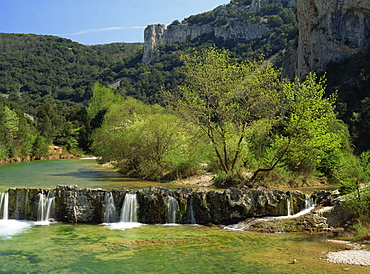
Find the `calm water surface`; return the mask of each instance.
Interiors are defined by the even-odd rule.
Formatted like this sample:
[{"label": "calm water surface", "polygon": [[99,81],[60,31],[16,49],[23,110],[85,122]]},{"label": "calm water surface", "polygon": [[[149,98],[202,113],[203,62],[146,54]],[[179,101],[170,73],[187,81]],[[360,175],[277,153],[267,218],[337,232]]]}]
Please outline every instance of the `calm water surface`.
[{"label": "calm water surface", "polygon": [[58,185],[77,185],[82,188],[88,187],[95,188],[101,188],[109,190],[114,188],[127,187],[133,190],[150,187],[151,185],[162,186],[171,189],[185,186],[169,183],[161,183],[132,178],[128,178],[107,167],[98,166],[95,160],[46,160],[44,161],[39,161],[16,163],[0,165],[0,192],[12,187],[54,188]]},{"label": "calm water surface", "polygon": [[[122,227],[115,225],[98,225],[68,224],[57,223],[48,225],[37,225],[32,222],[12,220],[0,220],[0,273],[342,273],[369,273],[370,268],[329,263],[324,258],[326,252],[339,250],[344,248],[333,243],[327,243],[324,235],[317,235],[293,233],[265,234],[237,231],[231,231],[214,227],[188,226],[143,225],[138,227],[126,229],[111,229]],[[0,191],[12,187],[32,187],[53,188],[57,185],[77,185],[81,187],[100,187],[106,189],[125,187],[136,189],[148,187],[157,183],[126,178],[110,169],[96,166],[94,160],[56,160],[0,165]],[[176,188],[180,185],[162,184],[163,187]],[[297,260],[297,264],[292,264],[293,259]]]},{"label": "calm water surface", "polygon": [[[369,268],[357,266],[349,266],[330,263],[323,259],[325,252],[338,250],[340,246],[325,242],[326,238],[307,234],[264,234],[236,231],[230,231],[213,227],[189,226],[144,225],[140,227],[122,230],[113,230],[103,225],[89,225],[54,224],[47,226],[31,226],[20,234],[7,238],[0,238],[0,273],[341,273],[345,268],[347,273],[368,273]],[[293,259],[297,260],[297,264],[292,264]]]}]

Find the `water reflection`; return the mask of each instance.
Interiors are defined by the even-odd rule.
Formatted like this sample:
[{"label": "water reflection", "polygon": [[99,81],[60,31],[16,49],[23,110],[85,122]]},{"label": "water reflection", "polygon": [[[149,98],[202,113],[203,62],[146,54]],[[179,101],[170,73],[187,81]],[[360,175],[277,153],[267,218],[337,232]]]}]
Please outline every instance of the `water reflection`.
[{"label": "water reflection", "polygon": [[97,165],[96,160],[51,160],[16,163],[0,165],[0,192],[12,187],[37,188],[54,188],[58,185],[77,185],[81,188],[88,187],[92,188],[115,189],[126,187],[132,190],[136,190],[153,186],[160,186],[172,189],[183,187],[188,187],[180,184],[159,182],[151,181],[126,177],[110,168]]}]

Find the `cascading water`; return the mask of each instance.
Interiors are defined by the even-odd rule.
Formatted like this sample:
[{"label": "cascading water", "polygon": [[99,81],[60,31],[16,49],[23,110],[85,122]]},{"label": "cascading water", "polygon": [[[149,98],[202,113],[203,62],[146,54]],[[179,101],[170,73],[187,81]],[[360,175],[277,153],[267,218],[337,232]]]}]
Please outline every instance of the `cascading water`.
[{"label": "cascading water", "polygon": [[177,200],[173,197],[172,196],[168,196],[167,201],[167,211],[168,223],[171,224],[175,224],[176,222],[176,213],[178,204]]},{"label": "cascading water", "polygon": [[288,213],[286,216],[270,217],[255,219],[251,219],[244,221],[241,222],[237,224],[224,227],[227,229],[234,230],[244,230],[249,227],[250,227],[255,224],[260,222],[269,221],[280,219],[286,219],[295,218],[304,215],[308,213],[315,208],[315,205],[313,200],[310,195],[306,195],[305,198],[305,209],[304,209],[297,213],[293,215],[291,215],[290,210],[290,200],[288,197],[287,201]]},{"label": "cascading water", "polygon": [[116,223],[110,223],[109,225],[110,229],[117,229],[122,230],[130,228],[138,227],[142,225],[141,223],[138,223],[138,215],[137,217],[138,209],[138,205],[137,198],[136,194],[126,194],[123,203],[122,207],[121,212],[120,222]]},{"label": "cascading water", "polygon": [[55,198],[51,196],[50,191],[46,197],[45,196],[43,193],[39,193],[38,211],[37,216],[37,223],[40,224],[49,224],[49,220],[51,219],[51,213],[54,209],[55,205],[55,201],[54,203]]},{"label": "cascading water", "polygon": [[113,196],[111,192],[109,192],[105,194],[105,199],[104,218],[104,223],[112,223],[116,221],[116,208],[115,208]]},{"label": "cascading water", "polygon": [[31,223],[29,222],[13,220],[9,220],[8,217],[8,210],[9,196],[8,192],[4,192],[6,193],[0,193],[0,213],[2,209],[2,219],[0,219],[0,238],[4,237],[8,238],[16,234],[20,233],[31,226]]},{"label": "cascading water", "polygon": [[306,195],[305,198],[305,209],[308,209],[314,207],[315,205],[313,198],[309,195]]},{"label": "cascading water", "polygon": [[121,222],[130,222],[128,223],[136,222],[138,221],[137,216],[137,210],[138,206],[136,194],[126,194],[123,204],[121,212]]},{"label": "cascading water", "polygon": [[287,200],[287,216],[291,216],[291,206],[290,197],[288,197]]},{"label": "cascading water", "polygon": [[[6,193],[0,193],[0,211],[1,209],[2,207],[3,209],[2,220],[8,220],[8,192],[4,192]],[[2,206],[3,204],[3,208]]]},{"label": "cascading water", "polygon": [[188,215],[188,223],[191,224],[196,224],[196,220],[194,214],[193,201],[194,199],[192,195],[190,198],[190,201]]}]

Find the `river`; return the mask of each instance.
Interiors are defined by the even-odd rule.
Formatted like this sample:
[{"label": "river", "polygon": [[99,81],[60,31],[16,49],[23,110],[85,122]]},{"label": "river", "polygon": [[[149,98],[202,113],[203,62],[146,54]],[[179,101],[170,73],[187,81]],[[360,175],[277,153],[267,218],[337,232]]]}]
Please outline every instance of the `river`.
[{"label": "river", "polygon": [[[0,220],[0,273],[338,273],[344,270],[348,273],[365,273],[369,269],[359,266],[350,266],[330,263],[324,259],[326,252],[341,250],[344,246],[326,241],[328,236],[323,234],[318,235],[306,233],[282,233],[266,234],[241,231],[232,231],[218,228],[193,225],[144,225],[124,229],[119,226],[52,223],[48,225],[40,225],[34,222],[11,220]],[[10,187],[54,187],[58,185],[73,184],[82,187],[99,187],[107,189],[123,187],[129,187],[135,189],[150,186],[153,182],[129,179],[109,169],[96,166],[94,160],[56,160],[13,164],[0,166],[0,187],[4,190]]]},{"label": "river", "polygon": [[152,185],[161,186],[171,189],[185,186],[172,183],[161,183],[139,179],[131,178],[125,176],[107,167],[97,165],[95,160],[87,159],[77,160],[49,160],[26,162],[8,164],[0,165],[0,191],[4,191],[11,187],[18,187],[25,188],[29,187],[36,188],[54,188],[58,185],[77,185],[81,188],[89,187],[92,188],[101,188],[109,190],[123,187],[127,187],[134,190],[146,188]]}]

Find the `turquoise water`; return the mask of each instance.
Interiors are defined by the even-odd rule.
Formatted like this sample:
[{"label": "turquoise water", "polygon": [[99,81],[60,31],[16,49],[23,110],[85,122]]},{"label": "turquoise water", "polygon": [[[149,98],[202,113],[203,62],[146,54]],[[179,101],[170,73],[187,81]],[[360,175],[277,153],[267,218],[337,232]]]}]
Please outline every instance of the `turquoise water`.
[{"label": "turquoise water", "polygon": [[[238,231],[230,231],[214,227],[147,225],[123,230],[111,229],[107,226],[101,225],[91,225],[53,224],[48,226],[39,226],[33,225],[27,228],[21,233],[10,238],[0,238],[0,273],[341,273],[344,267],[350,269],[345,273],[366,273],[367,268],[358,266],[347,266],[330,263],[323,259],[323,252],[334,251],[340,249],[336,244],[325,242],[325,237],[306,234],[262,234]],[[297,260],[297,264],[292,264],[293,259]]]},{"label": "turquoise water", "polygon": [[4,191],[11,187],[55,188],[58,185],[77,185],[82,188],[88,187],[93,188],[101,188],[109,190],[125,187],[135,190],[148,187],[152,185],[161,186],[172,189],[185,186],[168,183],[161,183],[132,178],[128,178],[110,168],[97,165],[95,160],[46,160],[44,161],[39,161],[16,163],[0,165],[0,191]]},{"label": "turquoise water", "polygon": [[[61,224],[39,225],[33,222],[12,220],[0,220],[0,273],[339,273],[345,269],[347,273],[365,273],[370,270],[366,267],[332,264],[323,259],[326,252],[344,249],[337,244],[326,242],[326,236],[298,233],[263,234],[240,231],[231,231],[215,227],[193,226],[143,225],[132,228],[118,224],[105,225]],[[12,187],[32,187],[53,188],[57,185],[77,185],[81,187],[100,187],[106,189],[125,187],[136,189],[157,185],[170,188],[181,187],[181,185],[165,184],[126,178],[110,169],[97,166],[94,160],[57,160],[0,165],[0,191]],[[292,264],[293,259],[297,260],[297,264]]]}]

